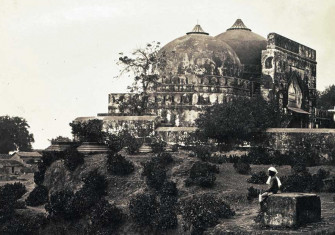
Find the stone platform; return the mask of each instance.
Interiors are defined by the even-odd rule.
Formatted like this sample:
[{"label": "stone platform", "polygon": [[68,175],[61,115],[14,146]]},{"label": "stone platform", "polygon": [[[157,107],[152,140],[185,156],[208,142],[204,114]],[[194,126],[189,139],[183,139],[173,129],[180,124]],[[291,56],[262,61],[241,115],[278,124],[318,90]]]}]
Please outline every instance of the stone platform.
[{"label": "stone platform", "polygon": [[280,194],[271,195],[266,201],[264,208],[264,213],[262,217],[262,224],[272,227],[296,227],[300,225],[313,222],[317,222],[321,220],[321,203],[320,198],[316,194],[302,193],[282,193]]}]

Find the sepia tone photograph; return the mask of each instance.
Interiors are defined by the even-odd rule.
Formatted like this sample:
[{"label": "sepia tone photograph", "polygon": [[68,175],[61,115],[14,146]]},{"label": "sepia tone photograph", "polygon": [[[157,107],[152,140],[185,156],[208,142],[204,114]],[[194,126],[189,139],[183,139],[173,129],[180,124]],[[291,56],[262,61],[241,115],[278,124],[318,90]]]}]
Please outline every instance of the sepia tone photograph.
[{"label": "sepia tone photograph", "polygon": [[335,234],[335,82],[333,70],[335,63],[335,0],[174,0],[166,1],[144,0],[0,0],[0,235],[102,235],[119,234],[142,235],[146,234],[185,235],[257,234]]}]

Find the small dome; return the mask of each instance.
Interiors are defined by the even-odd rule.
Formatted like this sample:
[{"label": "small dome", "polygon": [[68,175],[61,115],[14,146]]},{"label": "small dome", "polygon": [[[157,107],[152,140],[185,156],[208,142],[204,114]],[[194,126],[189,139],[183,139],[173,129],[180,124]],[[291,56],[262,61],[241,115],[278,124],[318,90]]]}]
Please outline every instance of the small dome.
[{"label": "small dome", "polygon": [[218,40],[204,32],[200,25],[196,25],[192,31],[187,33],[186,35],[178,38],[165,45],[160,51],[160,53],[166,53],[167,65],[166,71],[171,74],[183,74],[224,75],[237,76],[240,70],[241,65],[238,57],[232,48],[225,42]]},{"label": "small dome", "polygon": [[240,60],[242,64],[251,65],[257,65],[261,66],[261,56],[262,50],[266,50],[267,41],[264,37],[252,32],[252,30],[246,27],[241,19],[237,19],[233,26],[225,32],[220,34],[215,37],[216,39],[221,40],[225,42],[234,49]]}]

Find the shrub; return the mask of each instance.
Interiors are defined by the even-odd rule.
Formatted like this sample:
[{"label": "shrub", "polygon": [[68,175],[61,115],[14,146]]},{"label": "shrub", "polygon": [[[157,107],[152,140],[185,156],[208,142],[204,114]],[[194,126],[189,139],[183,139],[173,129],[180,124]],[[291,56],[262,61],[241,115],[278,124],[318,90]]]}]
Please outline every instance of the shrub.
[{"label": "shrub", "polygon": [[135,223],[142,227],[151,226],[151,227],[156,225],[156,216],[158,212],[158,209],[156,197],[154,195],[146,194],[139,194],[134,198],[130,200],[129,208],[130,214]]},{"label": "shrub", "polygon": [[178,221],[176,211],[176,204],[177,198],[173,196],[165,195],[166,196],[161,196],[160,202],[158,210],[157,220],[158,220],[157,224],[157,228],[164,231],[164,230],[176,228],[178,224]]},{"label": "shrub", "polygon": [[106,200],[102,199],[93,207],[90,214],[89,215],[89,219],[91,222],[89,229],[90,234],[110,234],[116,231],[119,226],[123,223],[125,219],[125,215],[122,211],[122,210],[111,204]]},{"label": "shrub", "polygon": [[81,153],[76,150],[71,148],[71,149],[64,152],[64,164],[67,169],[71,171],[74,171],[78,166],[83,164],[84,162],[84,154]]},{"label": "shrub", "polygon": [[26,192],[26,189],[24,185],[20,183],[15,183],[13,184],[4,184],[6,185],[0,187],[0,222],[4,222],[12,218],[15,209],[18,205],[17,200],[21,198]]},{"label": "shrub", "polygon": [[124,131],[125,132],[120,133],[120,137],[123,143],[123,147],[124,145],[128,154],[133,154],[137,153],[142,144],[142,142],[138,139],[133,136],[129,133]]},{"label": "shrub", "polygon": [[80,218],[86,215],[92,207],[93,206],[99,201],[101,197],[94,189],[87,187],[84,186],[74,194],[73,200],[71,205],[72,209],[72,212],[75,218]]},{"label": "shrub", "polygon": [[265,184],[268,178],[268,176],[265,171],[258,171],[260,172],[253,173],[251,177],[247,181],[248,183],[259,184]]},{"label": "shrub", "polygon": [[45,186],[41,185],[38,185],[38,186],[34,188],[32,192],[31,192],[26,200],[26,204],[29,206],[33,206],[33,207],[45,204],[48,200],[48,190]]},{"label": "shrub", "polygon": [[5,185],[0,187],[0,196],[1,204],[4,203],[6,203],[6,201],[14,202],[21,198],[27,191],[25,186],[21,183],[17,183],[19,182],[12,184],[5,184]]},{"label": "shrub", "polygon": [[153,158],[153,161],[157,161],[160,164],[164,166],[165,166],[173,162],[174,161],[171,154],[169,153],[163,152],[165,153],[161,153],[157,155],[157,156]]},{"label": "shrub", "polygon": [[198,185],[202,187],[213,187],[216,178],[213,173],[219,173],[219,169],[217,166],[204,162],[200,162],[198,161],[193,164],[190,170],[190,175],[188,179],[186,179],[185,184],[186,187],[193,185],[193,184]]},{"label": "shrub", "polygon": [[76,219],[76,217],[73,212],[73,203],[74,193],[71,191],[67,190],[63,190],[63,191],[56,192],[52,194],[51,194],[50,198],[48,202],[45,206],[46,211],[49,213],[49,217],[53,220],[61,220]]},{"label": "shrub", "polygon": [[149,165],[146,166],[148,166],[146,170],[143,172],[146,172],[147,173],[143,175],[146,176],[146,181],[148,186],[157,190],[160,190],[162,186],[166,180],[166,170],[161,166],[157,164],[153,164]]},{"label": "shrub", "polygon": [[270,164],[272,163],[271,160],[269,153],[267,149],[263,147],[252,147],[250,151],[247,156],[248,160],[244,161],[246,163],[259,165],[260,164]]},{"label": "shrub", "polygon": [[161,188],[161,191],[160,191],[162,195],[169,196],[177,196],[178,192],[176,185],[176,183],[175,182],[169,181],[166,180],[163,184]]},{"label": "shrub", "polygon": [[203,161],[206,161],[210,159],[211,155],[211,146],[200,144],[196,145],[192,149],[194,153],[196,157],[197,157]]},{"label": "shrub", "polygon": [[3,223],[0,227],[0,233],[3,234],[36,234],[39,229],[45,224],[47,223],[47,221],[44,215],[40,214],[16,214],[15,216],[8,220]]},{"label": "shrub", "polygon": [[234,169],[235,167],[236,172],[238,172],[240,174],[245,174],[243,175],[250,174],[251,168],[249,164],[247,163],[245,163],[240,161],[238,162],[233,164]]},{"label": "shrub", "polygon": [[248,199],[249,201],[253,200],[253,199],[258,197],[258,196],[261,192],[261,190],[253,187],[252,187],[248,188],[247,200]]},{"label": "shrub", "polygon": [[153,153],[160,153],[164,152],[164,150],[167,145],[167,143],[160,139],[155,138],[151,143],[150,145],[152,149]]},{"label": "shrub", "polygon": [[221,199],[216,197],[212,195],[205,195],[207,194],[199,196],[194,196],[190,199],[184,200],[181,204],[181,210],[184,220],[188,223],[193,225],[194,231],[191,232],[194,234],[201,234],[207,228],[215,226],[218,222],[220,218],[228,218],[236,214],[231,209],[229,205]]},{"label": "shrub", "polygon": [[107,163],[107,168],[108,172],[114,175],[127,175],[133,172],[134,170],[134,164],[130,161],[129,161],[123,156],[119,154],[111,154],[108,156]]},{"label": "shrub", "polygon": [[119,152],[124,146],[124,145],[123,141],[119,135],[111,134],[110,133],[107,135],[106,142],[112,154],[115,154]]},{"label": "shrub", "polygon": [[104,196],[108,193],[106,192],[108,184],[108,183],[105,176],[99,173],[97,169],[90,171],[87,176],[82,179],[84,183],[83,188],[87,188],[90,190],[94,191],[100,196]]}]

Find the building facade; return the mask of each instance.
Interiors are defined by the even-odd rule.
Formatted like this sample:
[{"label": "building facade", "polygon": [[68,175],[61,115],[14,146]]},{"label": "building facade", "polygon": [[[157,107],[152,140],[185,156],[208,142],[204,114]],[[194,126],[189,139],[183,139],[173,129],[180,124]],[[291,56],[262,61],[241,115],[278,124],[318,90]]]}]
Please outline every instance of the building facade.
[{"label": "building facade", "polygon": [[[166,67],[159,71],[159,79],[148,91],[145,121],[139,116],[124,108],[122,103],[133,98],[138,99],[142,98],[139,94],[125,93],[112,93],[108,95],[108,113],[98,114],[97,118],[102,119],[113,130],[117,131],[127,126],[135,127],[139,125],[148,125],[150,130],[155,131],[162,136],[175,136],[179,129],[185,134],[185,130],[194,131],[196,126],[195,121],[208,106],[228,102],[237,97],[252,97],[260,94],[267,100],[275,100],[289,117],[288,122],[284,123],[284,127],[315,128],[318,122],[316,115],[319,111],[315,109],[316,101],[316,51],[297,42],[275,33],[271,33],[265,38],[255,33],[244,24],[239,18],[231,27],[224,32],[214,37],[203,30],[200,25],[196,25],[193,30],[163,46],[159,53],[166,54]],[[89,120],[87,118],[78,118],[77,121]],[[160,127],[174,127],[167,130]],[[148,121],[153,124],[145,123]],[[148,115],[152,117],[148,119]]]}]

